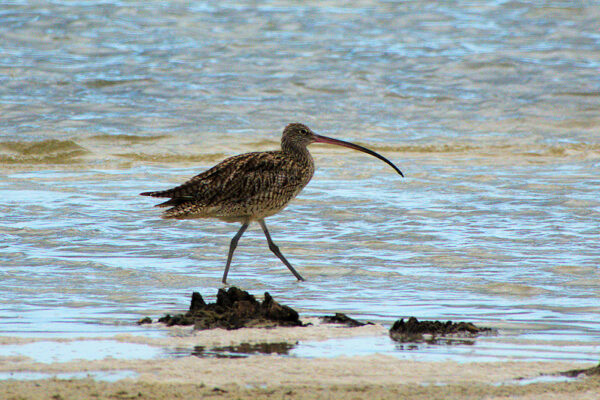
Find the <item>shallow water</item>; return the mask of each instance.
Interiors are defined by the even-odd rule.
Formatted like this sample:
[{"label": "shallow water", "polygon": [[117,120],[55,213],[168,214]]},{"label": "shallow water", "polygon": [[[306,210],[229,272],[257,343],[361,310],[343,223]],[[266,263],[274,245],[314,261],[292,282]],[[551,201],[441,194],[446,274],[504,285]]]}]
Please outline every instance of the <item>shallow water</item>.
[{"label": "shallow water", "polygon": [[[318,168],[312,182],[286,210],[267,221],[276,243],[308,282],[298,283],[269,251],[259,228],[253,225],[240,242],[228,280],[253,293],[269,292],[278,300],[311,315],[343,311],[359,318],[391,323],[399,317],[464,320],[499,328],[511,343],[476,352],[473,356],[553,358],[561,343],[572,343],[565,360],[597,360],[600,347],[600,244],[597,237],[600,220],[600,74],[600,8],[592,2],[490,2],[477,6],[467,2],[380,3],[367,0],[347,3],[227,2],[216,5],[182,2],[61,2],[11,1],[0,6],[0,232],[0,334],[6,336],[66,337],[109,336],[119,333],[162,334],[133,325],[141,316],[184,310],[192,290],[214,299],[230,241],[238,226],[210,220],[163,221],[153,199],[138,196],[138,192],[175,186],[228,156],[242,152],[276,149],[285,123],[303,121],[319,133],[363,144],[393,160],[407,176],[403,180],[380,161],[362,154],[321,145],[311,147]],[[431,349],[445,355],[445,346]]]},{"label": "shallow water", "polygon": [[11,357],[24,356],[41,363],[49,363],[58,362],[62,363],[77,360],[100,360],[109,357],[113,359],[131,358],[140,359],[150,359],[160,355],[160,350],[144,344],[122,343],[110,340],[81,340],[79,341],[71,341],[60,343],[53,341],[38,341],[30,343],[18,345],[6,345],[0,346],[0,356],[7,357]]}]

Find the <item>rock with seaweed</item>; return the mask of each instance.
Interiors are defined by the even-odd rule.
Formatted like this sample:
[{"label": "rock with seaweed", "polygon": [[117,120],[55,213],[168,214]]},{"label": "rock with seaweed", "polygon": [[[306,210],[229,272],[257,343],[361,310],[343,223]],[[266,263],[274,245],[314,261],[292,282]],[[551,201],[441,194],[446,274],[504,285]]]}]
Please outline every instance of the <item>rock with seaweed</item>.
[{"label": "rock with seaweed", "polygon": [[321,317],[321,320],[326,323],[336,324],[340,324],[344,325],[348,327],[359,327],[367,325],[373,325],[372,321],[364,323],[356,320],[347,316],[346,314],[342,313],[336,313],[332,316],[325,316]]},{"label": "rock with seaweed", "polygon": [[416,317],[411,317],[406,321],[403,319],[398,320],[394,323],[389,332],[392,339],[401,342],[423,341],[424,336],[437,337],[457,336],[460,337],[474,337],[483,333],[491,333],[493,329],[485,327],[479,327],[470,322],[455,322],[449,321],[445,322],[437,321],[418,321]]},{"label": "rock with seaweed", "polygon": [[[194,325],[194,329],[200,330],[218,328],[233,330],[246,327],[302,326],[298,313],[290,307],[280,304],[274,300],[269,293],[265,292],[263,301],[259,302],[253,295],[236,287],[231,287],[227,290],[219,288],[215,303],[206,303],[198,291],[192,294],[189,310],[183,314],[172,315],[168,314],[158,319],[158,322],[164,323],[168,326],[181,325]],[[140,321],[140,323],[148,323],[147,318]]]}]

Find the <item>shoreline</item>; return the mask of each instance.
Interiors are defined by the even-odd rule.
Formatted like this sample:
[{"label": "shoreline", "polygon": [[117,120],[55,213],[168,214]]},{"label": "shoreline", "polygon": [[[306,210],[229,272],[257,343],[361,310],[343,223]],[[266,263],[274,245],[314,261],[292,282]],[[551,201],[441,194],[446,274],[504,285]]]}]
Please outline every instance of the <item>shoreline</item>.
[{"label": "shoreline", "polygon": [[[59,362],[44,362],[22,355],[0,357],[0,374],[7,378],[0,380],[0,398],[14,400],[63,399],[193,399],[207,397],[223,399],[311,399],[320,398],[421,399],[441,398],[450,399],[504,399],[535,399],[553,392],[556,396],[543,398],[596,399],[600,389],[600,376],[569,378],[555,374],[569,370],[594,367],[597,363],[566,361],[474,361],[461,362],[454,360],[424,361],[407,359],[385,354],[356,355],[332,357],[298,357],[276,354],[251,354],[244,357],[197,357],[187,351],[198,346],[227,346],[252,343],[291,343],[388,335],[387,328],[379,324],[350,328],[338,325],[319,323],[318,318],[308,318],[313,325],[305,327],[249,328],[228,331],[221,329],[194,332],[191,327],[165,328],[165,336],[119,335],[107,338],[46,338],[0,337],[0,345],[18,346],[46,342],[57,344],[82,343],[94,345],[83,341],[108,340],[128,348],[138,346],[160,349],[180,349],[182,356],[175,356],[165,351],[147,358],[105,356],[95,359],[88,354],[88,359],[66,359]],[[11,373],[21,379],[9,379]]]},{"label": "shoreline", "polygon": [[[518,362],[458,363],[453,361],[427,362],[402,360],[389,356],[374,355],[367,357],[340,357],[332,359],[296,359],[277,356],[253,356],[242,359],[204,359],[195,357],[155,360],[106,360],[65,363],[51,366],[53,370],[104,371],[137,371],[137,378],[127,378],[111,382],[86,378],[76,379],[0,380],[0,398],[13,400],[66,399],[193,399],[214,396],[221,399],[263,398],[267,399],[284,398],[302,399],[319,398],[420,399],[441,398],[450,399],[487,398],[535,399],[544,394],[544,398],[595,399],[600,391],[600,376],[571,379],[539,375],[557,373],[568,369],[594,366],[590,364],[555,362]],[[49,370],[43,365],[36,365],[38,370]],[[545,397],[555,393],[556,397]]]}]

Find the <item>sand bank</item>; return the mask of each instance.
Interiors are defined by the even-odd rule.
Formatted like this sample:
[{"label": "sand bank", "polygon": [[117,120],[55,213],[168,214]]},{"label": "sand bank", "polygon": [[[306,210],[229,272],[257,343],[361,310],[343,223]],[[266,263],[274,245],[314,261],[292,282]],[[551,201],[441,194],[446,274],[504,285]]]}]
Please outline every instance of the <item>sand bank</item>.
[{"label": "sand bank", "polygon": [[434,398],[457,399],[540,399],[597,399],[600,392],[600,377],[590,377],[567,381],[553,378],[540,378],[540,374],[550,374],[576,367],[592,366],[572,363],[540,362],[462,363],[450,362],[423,362],[402,360],[388,356],[375,355],[367,357],[346,357],[331,359],[298,359],[275,356],[253,356],[242,359],[205,359],[193,357],[144,361],[128,360],[105,360],[36,365],[21,359],[22,371],[66,372],[71,371],[135,371],[139,376],[114,382],[95,381],[91,379],[9,380],[0,381],[0,398],[9,400],[40,399],[185,399],[209,398],[232,399],[242,398],[267,399],[365,398],[372,399],[430,399]]},{"label": "sand bank", "polygon": [[[251,356],[244,358],[203,358],[190,355],[175,357],[167,355],[144,359],[105,357],[101,359],[77,359],[61,362],[41,362],[32,357],[14,356],[0,358],[0,372],[5,379],[0,381],[0,399],[186,399],[209,398],[232,399],[243,398],[264,399],[324,399],[328,398],[411,399],[481,399],[538,399],[543,394],[544,399],[597,399],[600,392],[600,377],[569,379],[550,375],[570,369],[591,367],[595,364],[567,362],[460,362],[453,361],[423,362],[379,354],[330,358],[301,358],[272,354]],[[313,326],[292,328],[193,331],[186,327],[169,328],[163,337],[121,335],[111,338],[116,342],[133,346],[142,344],[165,349],[194,346],[232,345],[242,343],[293,343],[299,340],[321,340],[354,336],[388,335],[384,326],[375,324],[356,328],[350,328],[320,323],[318,319],[312,319]],[[6,344],[19,344],[35,342],[36,338],[5,338],[1,341]],[[116,381],[109,382],[87,378],[86,374],[93,378],[110,373]],[[88,338],[56,338],[55,343],[96,339]],[[70,377],[78,379],[55,379],[28,380],[32,378],[57,376]],[[11,373],[16,379],[6,379]]]}]

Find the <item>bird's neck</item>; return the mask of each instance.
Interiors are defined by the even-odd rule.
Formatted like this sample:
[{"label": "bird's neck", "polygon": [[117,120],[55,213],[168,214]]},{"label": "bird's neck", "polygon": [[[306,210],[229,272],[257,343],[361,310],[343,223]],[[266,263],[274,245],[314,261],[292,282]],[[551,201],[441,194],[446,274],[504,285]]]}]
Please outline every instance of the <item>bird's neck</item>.
[{"label": "bird's neck", "polygon": [[282,141],[281,146],[282,152],[288,156],[308,164],[313,164],[313,159],[311,155],[306,146],[300,146],[294,143],[286,141]]}]

